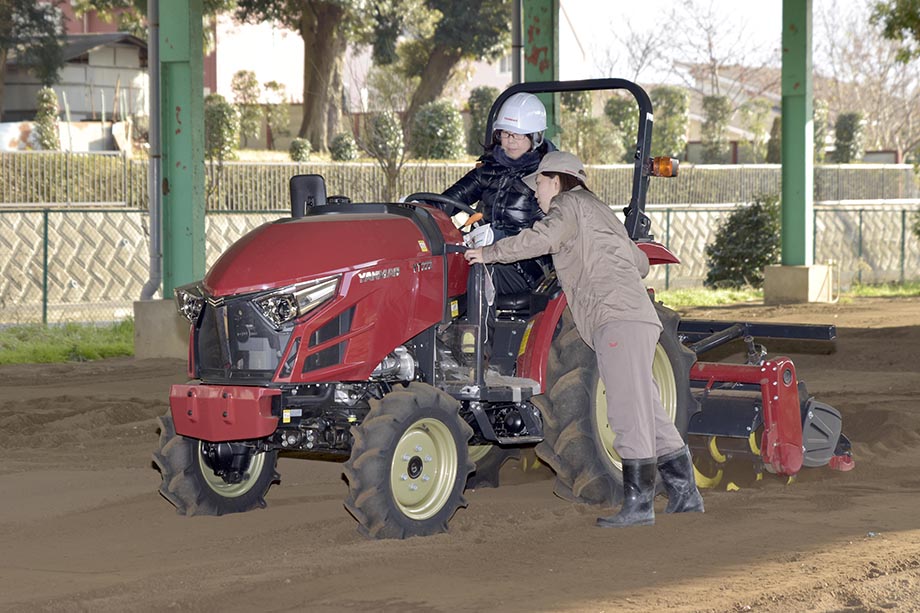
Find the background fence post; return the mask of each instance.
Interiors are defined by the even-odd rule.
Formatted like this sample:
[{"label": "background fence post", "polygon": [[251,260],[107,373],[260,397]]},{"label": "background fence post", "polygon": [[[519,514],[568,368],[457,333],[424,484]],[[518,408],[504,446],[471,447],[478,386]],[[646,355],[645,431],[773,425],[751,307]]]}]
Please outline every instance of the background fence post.
[{"label": "background fence post", "polygon": [[863,252],[863,213],[864,209],[858,209],[858,240],[857,275],[859,284],[862,284]]},{"label": "background fence post", "polygon": [[905,283],[905,271],[906,249],[906,236],[907,214],[907,210],[902,208],[901,213],[900,244],[900,258],[899,262],[900,274],[900,283]]},{"label": "background fence post", "polygon": [[42,213],[43,221],[43,254],[42,277],[42,321],[43,325],[47,325],[48,321],[48,272],[49,250],[49,242],[48,238],[49,228],[49,209],[45,208]]},{"label": "background fence post", "polygon": [[[666,210],[665,239],[665,247],[670,250],[670,239],[671,217],[671,207]],[[670,264],[665,264],[665,291],[669,290]]]}]

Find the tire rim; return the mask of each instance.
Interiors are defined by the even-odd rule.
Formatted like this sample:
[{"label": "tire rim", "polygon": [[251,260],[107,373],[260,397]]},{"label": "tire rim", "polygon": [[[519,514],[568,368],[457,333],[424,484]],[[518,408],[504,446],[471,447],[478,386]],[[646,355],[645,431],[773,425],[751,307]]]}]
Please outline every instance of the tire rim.
[{"label": "tire rim", "polygon": [[468,447],[469,459],[474,463],[478,463],[490,453],[493,449],[493,445],[472,445]]},{"label": "tire rim", "polygon": [[423,520],[432,517],[442,509],[450,496],[455,482],[458,469],[457,447],[450,429],[442,422],[436,419],[426,418],[415,422],[403,433],[396,446],[391,464],[390,483],[395,503],[403,514],[413,520]]},{"label": "tire rim", "polygon": [[[670,420],[674,422],[677,412],[677,385],[670,361],[662,345],[658,344],[655,351],[652,367],[652,376],[658,387],[662,405]],[[606,387],[599,376],[595,394],[595,410],[597,429],[602,444],[610,461],[615,465],[617,469],[622,470],[622,463],[621,459],[614,449],[613,444],[616,435],[610,426],[607,414],[606,393]]]},{"label": "tire rim", "polygon": [[197,454],[200,472],[205,482],[212,491],[225,498],[234,498],[242,496],[249,492],[255,485],[258,477],[262,472],[264,466],[266,453],[262,452],[252,454],[249,461],[249,465],[244,473],[243,479],[238,483],[228,483],[208,466],[205,460],[201,442],[199,442]]}]

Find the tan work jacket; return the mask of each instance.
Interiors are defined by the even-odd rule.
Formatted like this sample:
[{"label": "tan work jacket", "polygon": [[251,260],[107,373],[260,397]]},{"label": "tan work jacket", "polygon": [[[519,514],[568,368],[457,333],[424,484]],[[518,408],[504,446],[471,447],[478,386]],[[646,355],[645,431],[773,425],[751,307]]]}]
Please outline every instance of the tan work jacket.
[{"label": "tan work jacket", "polygon": [[522,230],[518,235],[505,238],[483,249],[484,262],[508,263],[549,253],[552,257],[556,272],[572,312],[577,329],[586,343],[593,348],[593,334],[603,324],[612,320],[648,322],[662,328],[642,280],[650,270],[648,258],[629,237],[624,226],[609,207],[588,190],[578,187],[553,197],[548,214],[531,228]]}]

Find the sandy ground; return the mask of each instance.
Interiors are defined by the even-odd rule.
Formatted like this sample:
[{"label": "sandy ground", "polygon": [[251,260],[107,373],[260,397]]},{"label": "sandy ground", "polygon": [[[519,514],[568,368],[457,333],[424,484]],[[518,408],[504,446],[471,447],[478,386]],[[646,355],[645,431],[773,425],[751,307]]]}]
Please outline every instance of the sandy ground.
[{"label": "sandy ground", "polygon": [[789,351],[812,394],[840,409],[858,462],[851,473],[807,468],[793,485],[773,476],[739,491],[705,490],[706,515],[659,515],[655,527],[600,531],[592,525],[598,509],[574,506],[553,496],[548,470],[516,462],[504,465],[502,488],[468,491],[469,507],[455,514],[450,533],[429,538],[379,542],[363,540],[342,504],[346,491],[339,464],[281,458],[282,483],[269,491],[267,510],[215,518],[178,516],[157,491],[161,479],[150,463],[157,440],[155,418],[166,411],[168,385],[185,380],[182,362],[111,360],[89,364],[0,367],[0,611],[494,611],[920,611],[920,479],[917,456],[920,442],[920,299],[863,299],[840,305],[695,309],[684,315],[697,318],[837,324],[839,336],[836,354],[805,353],[801,347],[767,347]]}]

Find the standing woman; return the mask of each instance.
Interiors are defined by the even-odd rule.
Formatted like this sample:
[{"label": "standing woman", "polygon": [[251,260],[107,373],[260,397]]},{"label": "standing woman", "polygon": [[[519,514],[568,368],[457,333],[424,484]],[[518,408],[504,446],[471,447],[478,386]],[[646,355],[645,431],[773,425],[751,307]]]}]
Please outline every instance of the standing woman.
[{"label": "standing woman", "polygon": [[[546,120],[546,109],[534,94],[518,93],[509,97],[503,104],[493,125],[492,141],[487,147],[477,166],[442,194],[472,206],[479,201],[478,209],[483,215],[483,223],[490,224],[496,241],[502,238],[516,235],[544,216],[531,189],[522,179],[535,171],[544,155],[554,149],[551,142],[545,140]],[[491,273],[496,292],[502,294],[511,294],[530,290],[539,283],[543,275],[543,269],[537,260],[527,260],[493,267]],[[453,215],[454,211],[447,210],[447,215]]]},{"label": "standing woman", "polygon": [[535,173],[523,178],[535,191],[541,210],[547,215],[528,229],[483,248],[467,250],[466,259],[471,263],[508,262],[550,253],[580,336],[596,353],[600,376],[606,387],[608,421],[615,435],[613,446],[623,461],[624,504],[617,515],[598,518],[597,526],[610,527],[653,524],[656,475],[660,472],[669,500],[666,512],[703,512],[703,501],[696,485],[690,452],[662,406],[659,391],[652,374],[654,353],[662,327],[642,280],[650,270],[647,256],[636,246],[615,214],[585,186],[586,172],[580,160],[570,153],[557,151],[546,154]]}]

